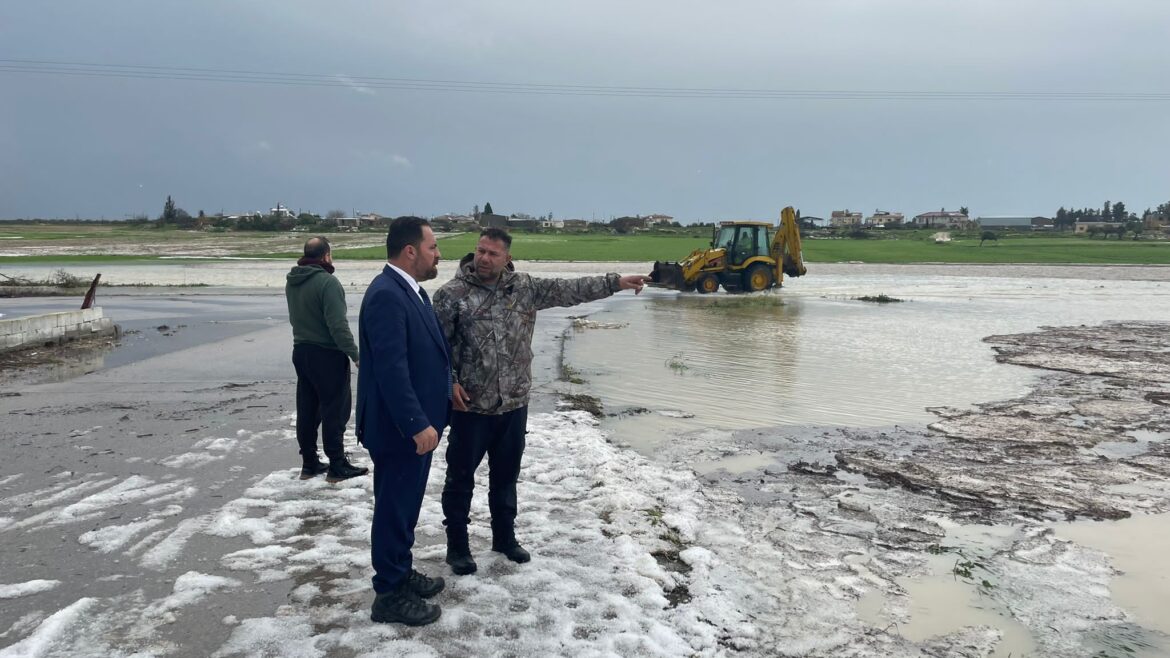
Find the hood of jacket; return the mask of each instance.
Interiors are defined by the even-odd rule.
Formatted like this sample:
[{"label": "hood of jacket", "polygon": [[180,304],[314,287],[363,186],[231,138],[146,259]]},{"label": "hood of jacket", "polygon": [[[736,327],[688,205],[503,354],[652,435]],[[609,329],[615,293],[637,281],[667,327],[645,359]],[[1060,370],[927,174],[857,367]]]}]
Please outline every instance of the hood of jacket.
[{"label": "hood of jacket", "polygon": [[287,285],[298,286],[303,284],[314,276],[327,274],[322,267],[316,265],[302,266],[298,265],[291,268],[286,277]]}]

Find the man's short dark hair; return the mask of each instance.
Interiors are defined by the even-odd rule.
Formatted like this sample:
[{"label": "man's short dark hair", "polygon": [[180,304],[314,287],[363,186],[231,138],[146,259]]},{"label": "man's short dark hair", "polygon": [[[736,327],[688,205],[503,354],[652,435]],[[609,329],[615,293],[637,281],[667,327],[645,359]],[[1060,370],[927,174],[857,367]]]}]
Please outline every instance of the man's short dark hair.
[{"label": "man's short dark hair", "polygon": [[484,237],[504,243],[506,251],[510,251],[510,247],[512,242],[512,236],[505,230],[498,227],[488,227],[481,230],[480,237]]},{"label": "man's short dark hair", "polygon": [[304,257],[318,259],[322,258],[331,252],[331,247],[326,237],[322,236],[316,236],[307,240],[304,246]]},{"label": "man's short dark hair", "polygon": [[390,225],[386,241],[387,259],[395,259],[407,245],[411,245],[419,249],[423,236],[423,226],[431,226],[426,219],[410,216],[403,216],[393,220]]}]

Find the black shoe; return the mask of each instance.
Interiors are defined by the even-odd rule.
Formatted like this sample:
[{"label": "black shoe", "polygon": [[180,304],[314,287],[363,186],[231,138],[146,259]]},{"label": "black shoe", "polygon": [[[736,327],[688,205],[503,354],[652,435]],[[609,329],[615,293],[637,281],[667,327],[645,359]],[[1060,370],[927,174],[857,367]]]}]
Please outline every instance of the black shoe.
[{"label": "black shoe", "polygon": [[409,577],[397,587],[392,591],[376,596],[371,608],[371,620],[378,623],[400,623],[410,626],[422,626],[436,621],[441,616],[441,609],[439,605],[425,602],[409,588]]},{"label": "black shoe", "polygon": [[511,561],[518,563],[525,563],[529,562],[531,558],[530,553],[526,550],[517,542],[514,540],[509,544],[500,545],[493,542],[492,550],[503,554]]},{"label": "black shoe", "polygon": [[327,482],[333,483],[359,476],[366,475],[370,470],[365,467],[358,467],[353,465],[349,462],[348,455],[344,455],[336,459],[331,459],[328,468]]},{"label": "black shoe", "polygon": [[448,546],[446,561],[456,575],[469,575],[477,572],[477,565],[473,559],[469,551],[456,551]]},{"label": "black shoe", "polygon": [[318,461],[314,463],[305,463],[301,468],[299,479],[304,480],[311,479],[327,471],[328,467],[324,464]]},{"label": "black shoe", "polygon": [[424,599],[433,597],[445,589],[445,582],[442,577],[431,578],[424,575],[417,571],[412,569],[407,579],[409,588],[419,597]]}]

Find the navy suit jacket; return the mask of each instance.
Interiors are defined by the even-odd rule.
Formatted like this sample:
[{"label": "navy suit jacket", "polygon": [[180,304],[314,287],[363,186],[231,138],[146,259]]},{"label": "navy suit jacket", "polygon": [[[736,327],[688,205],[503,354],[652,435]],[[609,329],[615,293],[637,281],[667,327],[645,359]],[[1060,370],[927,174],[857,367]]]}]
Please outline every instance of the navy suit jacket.
[{"label": "navy suit jacket", "polygon": [[387,455],[404,451],[415,452],[414,435],[430,425],[441,435],[448,422],[450,411],[451,356],[449,346],[431,309],[427,308],[405,279],[387,265],[371,283],[363,298],[359,318],[359,356],[356,423],[357,438],[373,456]]}]

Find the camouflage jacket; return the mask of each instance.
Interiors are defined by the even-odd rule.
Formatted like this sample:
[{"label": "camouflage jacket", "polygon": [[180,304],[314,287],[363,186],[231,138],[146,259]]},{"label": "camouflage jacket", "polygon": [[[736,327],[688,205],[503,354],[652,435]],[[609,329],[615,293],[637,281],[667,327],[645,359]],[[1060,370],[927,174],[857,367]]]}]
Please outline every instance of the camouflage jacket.
[{"label": "camouflage jacket", "polygon": [[607,297],[618,291],[620,275],[614,273],[574,279],[543,279],[516,272],[509,265],[494,288],[481,283],[472,264],[472,255],[468,254],[462,260],[455,276],[434,294],[433,305],[444,333],[452,348],[454,377],[471,398],[469,409],[476,413],[495,415],[512,411],[527,404],[531,384],[532,340],[537,311],[556,306],[570,306]]}]

